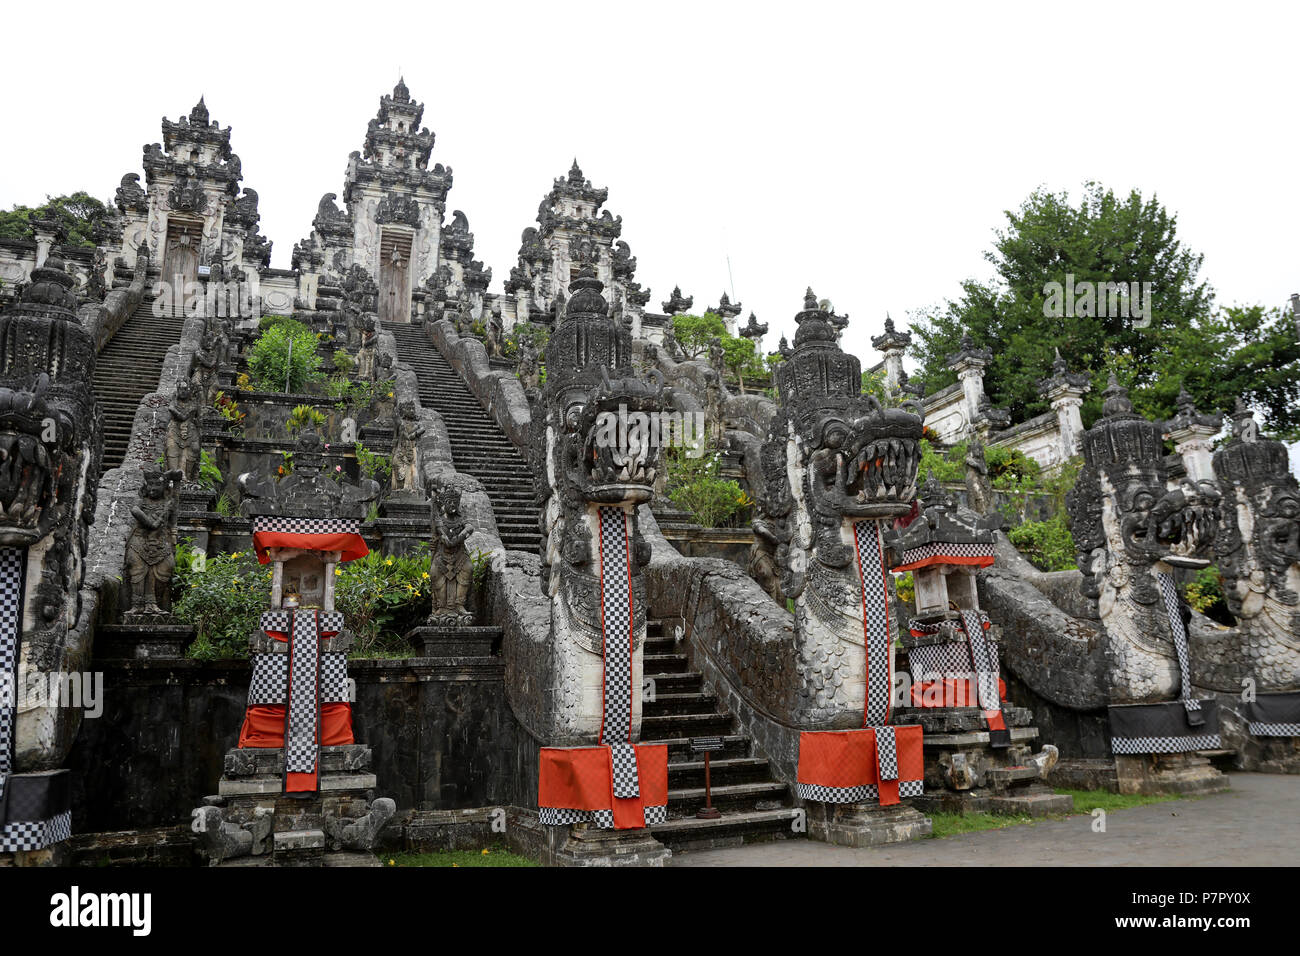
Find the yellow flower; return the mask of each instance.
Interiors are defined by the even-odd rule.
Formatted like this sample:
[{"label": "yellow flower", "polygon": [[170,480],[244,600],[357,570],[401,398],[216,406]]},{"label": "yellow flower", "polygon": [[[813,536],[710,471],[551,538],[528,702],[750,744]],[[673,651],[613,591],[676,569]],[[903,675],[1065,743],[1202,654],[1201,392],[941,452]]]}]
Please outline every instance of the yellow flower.
[{"label": "yellow flower", "polygon": [[427,572],[423,572],[421,576],[424,580],[429,578],[429,573]]},{"label": "yellow flower", "polygon": [[389,867],[390,866],[395,866],[395,860],[391,857],[388,862]]},{"label": "yellow flower", "polygon": [[481,851],[481,855],[489,855],[489,849],[485,848]]},{"label": "yellow flower", "polygon": [[341,576],[342,572],[341,568],[336,568],[334,572],[335,576]]},{"label": "yellow flower", "polygon": [[392,558],[389,558],[384,562],[386,566],[392,566],[394,562]]}]

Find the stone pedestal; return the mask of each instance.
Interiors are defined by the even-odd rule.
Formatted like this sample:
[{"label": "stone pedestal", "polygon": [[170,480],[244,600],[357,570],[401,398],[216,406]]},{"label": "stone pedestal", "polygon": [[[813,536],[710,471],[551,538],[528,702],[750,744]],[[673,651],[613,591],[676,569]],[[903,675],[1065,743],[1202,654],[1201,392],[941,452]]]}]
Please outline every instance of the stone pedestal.
[{"label": "stone pedestal", "polygon": [[1208,758],[1195,753],[1176,754],[1116,755],[1115,760],[1119,792],[1125,794],[1205,794],[1226,791],[1230,786],[1229,778],[1213,766]]},{"label": "stone pedestal", "polygon": [[809,801],[805,806],[807,817],[807,831],[810,838],[834,845],[854,847],[870,847],[902,842],[927,836],[932,832],[932,821],[906,803],[885,807],[874,804],[831,804]]},{"label": "stone pedestal", "polygon": [[203,514],[209,512],[213,506],[215,496],[211,491],[195,486],[190,486],[181,488],[180,495],[180,512],[191,514]]},{"label": "stone pedestal", "polygon": [[1032,744],[1040,734],[1030,723],[1033,713],[1026,708],[1004,705],[1003,714],[1011,742],[1009,747],[992,747],[983,712],[977,707],[925,708],[901,708],[895,713],[898,723],[919,723],[924,729],[925,793],[910,800],[922,812],[983,812],[1036,816],[1073,812],[1073,797],[1056,794],[1045,782],[1057,761],[1057,749],[1046,745],[1035,755]]},{"label": "stone pedestal", "polygon": [[573,824],[568,827],[548,827],[547,863],[556,866],[587,867],[662,867],[671,857],[671,851],[656,840],[647,829],[628,830],[594,829],[585,824]]},{"label": "stone pedestal", "polygon": [[491,656],[503,636],[502,628],[473,626],[453,627],[424,626],[413,629],[404,636],[414,646],[421,657],[434,658],[484,657]]},{"label": "stone pedestal", "polygon": [[97,659],[163,659],[183,657],[186,649],[194,638],[194,632],[191,627],[174,623],[137,623],[130,622],[116,625],[101,625],[96,635],[95,652]]},{"label": "stone pedestal", "polygon": [[218,794],[204,799],[206,806],[195,811],[194,830],[198,833],[201,851],[213,866],[258,866],[378,865],[372,851],[375,839],[395,810],[391,799],[374,800],[375,775],[370,772],[371,752],[368,746],[356,744],[320,748],[319,792],[301,797],[283,793],[283,751],[279,749],[233,749],[227,752]]}]

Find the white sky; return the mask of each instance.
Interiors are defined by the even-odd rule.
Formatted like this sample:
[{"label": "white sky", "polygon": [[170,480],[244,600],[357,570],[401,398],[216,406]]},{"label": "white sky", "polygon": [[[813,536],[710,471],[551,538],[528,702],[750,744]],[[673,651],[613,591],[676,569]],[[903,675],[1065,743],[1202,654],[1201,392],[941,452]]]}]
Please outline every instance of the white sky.
[{"label": "white sky", "polygon": [[[273,265],[287,268],[292,244],[307,234],[321,194],[340,191],[346,160],[401,71],[437,137],[432,158],[456,172],[447,208],[465,211],[498,293],[542,197],[575,156],[620,216],[655,310],[676,283],[703,308],[725,289],[772,326],[765,346],[792,329],[807,284],[852,318],[844,344],[870,364],[878,359],[868,342],[889,312],[904,326],[909,312],[957,295],[963,277],[986,277],[992,233],[1036,185],[1073,190],[1091,178],[1122,192],[1136,186],[1178,213],[1180,238],[1205,256],[1203,271],[1223,302],[1282,304],[1300,287],[1300,174],[1297,115],[1300,84],[1300,11],[1282,3],[895,4],[753,3],[564,3],[223,3],[124,16],[110,4],[25,5],[5,12],[9,77],[0,154],[0,207],[83,188],[109,198],[124,171],[140,171],[141,145],[160,140],[159,117],[179,118],[204,93],[213,118],[231,126],[246,184],[261,195],[262,232],[275,242]],[[54,29],[58,42],[28,42]]]}]

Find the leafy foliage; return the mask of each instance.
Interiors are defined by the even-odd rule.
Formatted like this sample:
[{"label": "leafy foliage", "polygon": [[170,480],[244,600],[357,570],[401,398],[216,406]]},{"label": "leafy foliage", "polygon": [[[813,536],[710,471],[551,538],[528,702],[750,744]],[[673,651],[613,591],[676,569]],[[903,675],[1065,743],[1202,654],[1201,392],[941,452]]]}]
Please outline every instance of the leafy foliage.
[{"label": "leafy foliage", "polygon": [[199,484],[207,490],[215,490],[221,486],[224,480],[222,474],[208,450],[204,449],[201,453],[199,469]]},{"label": "leafy foliage", "polygon": [[109,205],[81,190],[72,194],[55,197],[48,196],[45,203],[35,208],[16,204],[10,211],[0,211],[0,238],[17,239],[31,238],[33,233],[28,217],[28,213],[35,212],[38,218],[55,220],[61,223],[67,234],[66,244],[74,246],[93,246],[92,232],[96,224],[109,214]]},{"label": "leafy foliage", "polygon": [[672,329],[674,337],[690,359],[697,358],[706,353],[712,337],[722,338],[727,335],[725,322],[721,316],[711,312],[707,312],[700,316],[682,314],[674,316],[672,320]]},{"label": "leafy foliage", "polygon": [[202,659],[247,657],[249,636],[259,627],[261,613],[269,606],[271,571],[258,563],[252,552],[239,552],[207,558],[184,541],[177,545],[173,612],[177,618],[195,629],[196,636],[188,655]]},{"label": "leafy foliage", "polygon": [[358,441],[355,444],[355,453],[359,468],[364,476],[379,481],[381,485],[385,483],[391,475],[391,457],[373,452],[364,446],[362,442]]},{"label": "leafy foliage", "polygon": [[324,413],[307,404],[299,404],[292,409],[285,426],[288,432],[295,435],[304,428],[319,428],[326,423],[327,417]]},{"label": "leafy foliage", "polygon": [[727,526],[753,504],[736,481],[720,477],[721,454],[713,450],[697,458],[690,458],[681,447],[666,448],[665,463],[668,469],[667,494],[674,505],[690,512],[701,526],[708,528]]},{"label": "leafy foliage", "polygon": [[1024,522],[1010,529],[1008,537],[1012,545],[1036,567],[1043,571],[1058,571],[1076,568],[1076,555],[1075,544],[1069,530],[1065,513],[1062,509],[1046,520]]},{"label": "leafy foliage", "polygon": [[[298,392],[321,377],[317,367],[317,336],[305,324],[283,317],[266,317],[260,334],[250,351],[248,361],[249,372],[255,388],[266,391]],[[278,320],[266,325],[266,318],[273,318]]]},{"label": "leafy foliage", "polygon": [[418,624],[428,612],[431,596],[428,547],[422,541],[410,556],[384,556],[376,552],[342,565],[336,569],[335,603],[356,638],[350,657],[360,657],[407,651],[402,635]]},{"label": "leafy foliage", "polygon": [[[1153,420],[1172,416],[1179,387],[1185,386],[1203,411],[1230,411],[1238,396],[1266,410],[1273,428],[1285,436],[1300,434],[1300,346],[1283,312],[1255,306],[1213,310],[1213,290],[1198,276],[1203,259],[1177,239],[1177,219],[1154,198],[1146,199],[1135,190],[1123,198],[1095,183],[1086,183],[1077,205],[1065,194],[1036,189],[1016,211],[1007,211],[1008,227],[996,233],[993,249],[984,255],[996,272],[992,282],[965,281],[961,298],[923,316],[913,324],[922,379],[930,392],[956,381],[946,357],[958,349],[963,333],[994,353],[985,377],[985,389],[995,403],[1011,410],[1014,420],[1023,420],[1049,410],[1037,387],[1058,349],[1072,370],[1092,375],[1093,383],[1082,410],[1085,426],[1099,417],[1107,375],[1112,371],[1130,388],[1136,409]],[[1067,273],[1079,282],[1151,283],[1149,327],[1121,315],[1052,317],[1045,315],[1046,282],[1065,282]]]}]

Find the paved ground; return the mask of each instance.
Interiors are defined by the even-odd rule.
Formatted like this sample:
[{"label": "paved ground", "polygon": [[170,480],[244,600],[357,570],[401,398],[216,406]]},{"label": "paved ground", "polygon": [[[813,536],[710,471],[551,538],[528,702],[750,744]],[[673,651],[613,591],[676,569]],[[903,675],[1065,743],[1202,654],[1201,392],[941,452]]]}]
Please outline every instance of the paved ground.
[{"label": "paved ground", "polygon": [[1300,865],[1300,776],[1233,773],[1231,790],[1221,794],[1171,801],[1109,812],[1106,833],[1092,832],[1092,817],[1084,815],[938,839],[926,839],[899,845],[865,849],[835,847],[801,838],[741,847],[674,854],[672,866],[998,866],[1070,865],[1113,866]]}]

